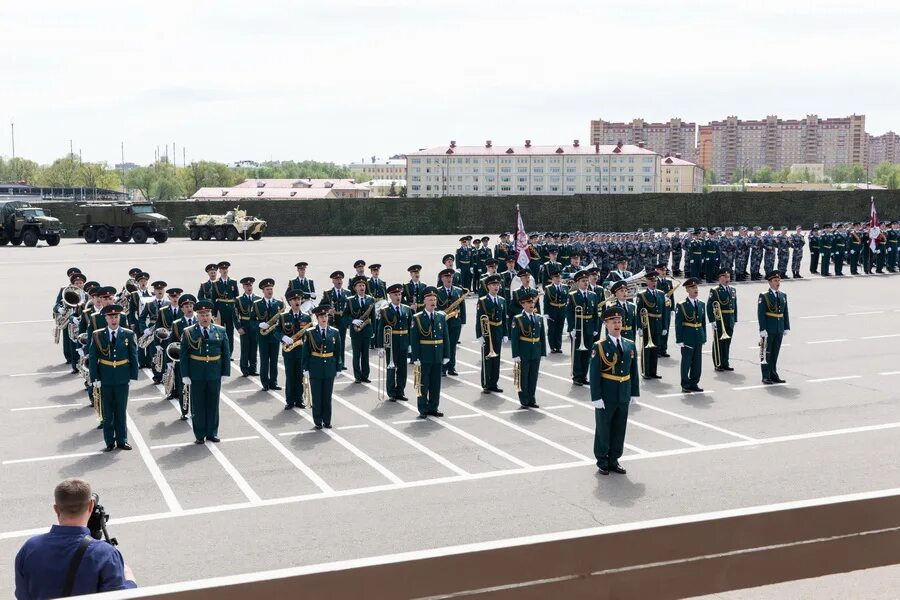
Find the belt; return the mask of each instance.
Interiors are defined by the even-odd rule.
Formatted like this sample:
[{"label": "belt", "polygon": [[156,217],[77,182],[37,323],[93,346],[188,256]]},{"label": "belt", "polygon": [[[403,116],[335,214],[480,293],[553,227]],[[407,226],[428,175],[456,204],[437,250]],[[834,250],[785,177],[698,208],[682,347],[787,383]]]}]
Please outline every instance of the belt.
[{"label": "belt", "polygon": [[623,326],[622,329],[624,331],[630,331],[634,328],[631,326]]},{"label": "belt", "polygon": [[765,314],[770,317],[777,318],[783,318],[783,314],[781,313],[766,312]]},{"label": "belt", "polygon": [[833,247],[831,246],[823,246],[823,248],[827,249],[831,249]]},{"label": "belt", "polygon": [[691,254],[702,254],[702,252],[698,251],[692,251]]},{"label": "belt", "polygon": [[231,303],[235,303],[235,299],[224,299],[220,298],[215,300],[218,302]]},{"label": "belt", "polygon": [[241,315],[240,320],[250,320],[250,317],[248,316],[242,316]]},{"label": "belt", "polygon": [[538,343],[540,342],[540,338],[520,337],[519,339],[521,342]]},{"label": "belt", "polygon": [[725,309],[720,311],[722,315],[723,314],[734,314],[735,311],[730,309]]},{"label": "belt", "polygon": [[661,318],[663,314],[659,313],[648,313],[648,316],[652,318]]},{"label": "belt", "polygon": [[334,313],[336,315],[343,315],[344,311],[339,311],[335,310]]},{"label": "belt", "polygon": [[618,376],[606,373],[601,373],[601,378],[610,380],[615,381],[620,383],[625,382],[630,380],[630,374],[628,375]]},{"label": "belt", "polygon": [[565,307],[567,305],[564,303],[555,303],[552,302],[551,301],[550,306],[554,307],[559,308]]},{"label": "belt", "polygon": [[123,366],[129,364],[129,360],[127,359],[116,361],[112,361],[104,359],[99,359],[99,363],[106,366],[115,367],[113,368]]},{"label": "belt", "polygon": [[470,264],[471,261],[464,261],[460,260],[459,262],[458,260],[458,264]]},{"label": "belt", "polygon": [[206,356],[190,355],[190,358],[196,360],[204,362],[211,362],[220,360],[220,355],[212,356]]},{"label": "belt", "polygon": [[704,325],[700,323],[695,323],[683,322],[683,325],[696,328],[700,328]]},{"label": "belt", "polygon": [[583,319],[593,319],[594,317],[594,315],[576,315],[576,318]]},{"label": "belt", "polygon": [[315,357],[324,358],[330,358],[334,356],[333,352],[322,353],[316,352],[312,352],[311,355]]},{"label": "belt", "polygon": [[392,329],[392,335],[404,335],[408,334],[408,330],[400,330]]},{"label": "belt", "polygon": [[419,343],[425,345],[438,345],[443,344],[443,340],[420,340]]}]

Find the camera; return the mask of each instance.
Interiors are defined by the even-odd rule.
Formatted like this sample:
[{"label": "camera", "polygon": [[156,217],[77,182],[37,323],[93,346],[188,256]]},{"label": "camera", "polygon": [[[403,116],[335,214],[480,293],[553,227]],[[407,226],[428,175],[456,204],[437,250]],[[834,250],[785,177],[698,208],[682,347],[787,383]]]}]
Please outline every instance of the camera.
[{"label": "camera", "polygon": [[104,508],[99,502],[99,494],[92,492],[92,497],[94,504],[93,510],[89,518],[87,526],[90,531],[90,535],[97,540],[104,540],[112,545],[118,545],[117,539],[109,537],[106,527],[106,524],[109,519],[109,515]]}]

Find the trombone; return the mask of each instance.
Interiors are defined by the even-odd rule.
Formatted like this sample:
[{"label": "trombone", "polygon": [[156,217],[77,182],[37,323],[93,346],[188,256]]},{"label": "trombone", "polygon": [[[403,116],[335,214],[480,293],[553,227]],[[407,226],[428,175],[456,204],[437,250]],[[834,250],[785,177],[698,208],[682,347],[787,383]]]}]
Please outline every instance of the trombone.
[{"label": "trombone", "polygon": [[722,334],[717,338],[722,341],[730,339],[731,336],[727,334],[723,315],[721,307],[719,301],[713,301],[713,311],[714,317],[718,323],[722,330]]},{"label": "trombone", "polygon": [[761,336],[759,342],[759,365],[767,365],[767,358],[766,360],[767,352],[766,348],[767,342],[767,338]]},{"label": "trombone", "polygon": [[[378,387],[378,397],[379,401],[384,401],[387,396],[387,377],[385,371],[385,358],[383,354],[379,352],[378,361],[378,372],[379,376]],[[392,350],[392,332],[393,328],[389,326],[385,326],[383,332],[383,349],[384,353],[390,353],[390,358],[386,368],[390,370],[396,369],[393,361]]]},{"label": "trombone", "polygon": [[102,401],[101,392],[99,388],[95,385],[93,388],[92,393],[93,404],[97,415],[97,421],[103,423]]},{"label": "trombone", "polygon": [[641,326],[642,325],[640,333],[642,338],[641,347],[641,372],[642,376],[646,376],[646,350],[656,348],[656,346],[653,342],[652,335],[650,328],[649,312],[647,308],[642,308],[640,311]]}]

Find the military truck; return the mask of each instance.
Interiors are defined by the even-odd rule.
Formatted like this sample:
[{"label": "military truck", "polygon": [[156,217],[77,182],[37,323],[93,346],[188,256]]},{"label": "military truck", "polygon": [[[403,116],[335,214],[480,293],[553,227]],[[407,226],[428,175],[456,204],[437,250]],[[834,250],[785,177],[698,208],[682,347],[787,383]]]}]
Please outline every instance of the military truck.
[{"label": "military truck", "polygon": [[36,246],[40,240],[46,241],[51,247],[59,244],[62,231],[60,220],[50,216],[44,209],[31,205],[28,201],[16,200],[5,200],[0,202],[0,246],[9,243],[16,246],[23,244],[30,247]]},{"label": "military truck", "polygon": [[247,216],[246,211],[237,207],[221,215],[206,214],[187,216],[184,222],[184,227],[188,230],[191,240],[208,240],[214,237],[217,240],[225,240],[248,239],[259,240],[266,228],[267,222],[258,218]]},{"label": "military truck", "polygon": [[88,243],[109,243],[117,241],[126,242],[132,240],[138,244],[143,244],[151,237],[160,244],[166,241],[172,228],[168,218],[157,212],[153,204],[145,201],[118,201],[114,202],[93,202],[78,204],[75,217],[79,220],[77,233]]}]

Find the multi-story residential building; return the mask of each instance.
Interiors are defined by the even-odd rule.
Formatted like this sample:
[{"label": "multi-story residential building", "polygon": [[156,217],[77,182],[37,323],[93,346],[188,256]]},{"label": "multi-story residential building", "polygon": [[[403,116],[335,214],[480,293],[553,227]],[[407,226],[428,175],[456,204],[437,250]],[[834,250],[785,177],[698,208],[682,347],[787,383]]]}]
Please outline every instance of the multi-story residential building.
[{"label": "multi-story residential building", "polygon": [[662,155],[667,154],[673,155],[680,154],[684,159],[692,161],[696,159],[696,124],[683,121],[676,117],[664,123],[648,123],[640,118],[636,118],[630,123],[614,123],[600,119],[591,121],[590,143],[604,145],[621,143],[636,145],[643,142],[646,148],[653,150]]},{"label": "multi-story residential building", "polygon": [[701,167],[714,172],[719,182],[727,182],[737,173],[754,171],[765,166],[777,171],[796,163],[823,163],[827,172],[839,165],[866,164],[867,147],[864,115],[852,115],[848,117],[821,119],[816,115],[809,115],[801,120],[783,120],[771,114],[763,120],[744,121],[732,116],[700,126],[698,134],[698,161]]},{"label": "multi-story residential building", "polygon": [[900,136],[892,131],[889,131],[881,136],[868,136],[868,163],[869,169],[873,171],[881,162],[900,163]]},{"label": "multi-story residential building", "polygon": [[407,161],[404,159],[390,159],[388,160],[374,160],[369,163],[364,162],[356,163],[352,163],[347,166],[351,173],[361,173],[373,179],[398,180],[405,180],[407,176]]},{"label": "multi-story residential building", "polygon": [[657,191],[665,193],[702,193],[704,180],[704,170],[696,164],[683,159],[678,155],[666,155],[661,159],[660,172],[660,182]]},{"label": "multi-story residential building", "polygon": [[619,193],[642,193],[658,191],[660,155],[641,144],[581,145],[577,139],[570,145],[534,145],[527,139],[524,146],[495,145],[489,140],[482,146],[459,146],[452,140],[449,145],[420,150],[407,155],[408,186],[406,194],[410,197],[531,195],[557,195]]}]

